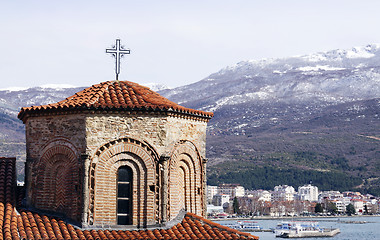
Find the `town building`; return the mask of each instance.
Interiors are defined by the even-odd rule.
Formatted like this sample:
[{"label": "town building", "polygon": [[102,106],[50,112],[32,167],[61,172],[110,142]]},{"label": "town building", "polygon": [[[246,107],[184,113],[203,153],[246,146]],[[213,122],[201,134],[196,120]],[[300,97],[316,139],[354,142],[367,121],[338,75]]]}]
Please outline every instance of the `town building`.
[{"label": "town building", "polygon": [[224,213],[224,209],[223,206],[217,206],[210,204],[211,205],[207,205],[207,215],[216,215],[222,213]]},{"label": "town building", "polygon": [[337,209],[337,212],[340,213],[345,213],[346,211],[346,206],[347,206],[342,200],[338,199],[331,200],[332,203],[334,203]]},{"label": "town building", "polygon": [[230,195],[226,194],[216,194],[218,195],[214,195],[213,200],[213,205],[216,206],[223,206],[224,208],[228,208],[230,201]]},{"label": "town building", "polygon": [[342,199],[344,197],[343,194],[338,191],[322,191],[321,193],[320,191],[318,198],[318,202],[322,202],[325,199],[331,199],[329,200],[338,199]]},{"label": "town building", "polygon": [[259,190],[254,190],[249,192],[252,196],[253,197],[257,199],[257,201],[265,201],[270,202],[272,197],[272,196],[271,192],[270,192],[266,190],[261,190],[261,189]]},{"label": "town building", "polygon": [[364,200],[360,199],[351,199],[351,201],[350,201],[352,205],[353,205],[355,209],[355,213],[359,215],[362,215],[364,213],[364,209],[366,202]]},{"label": "town building", "polygon": [[242,197],[245,195],[245,191],[244,187],[239,185],[240,184],[220,184],[218,189],[218,193],[220,194],[224,194],[232,196],[231,197],[231,198],[238,197]]},{"label": "town building", "polygon": [[367,207],[367,210],[369,214],[375,214],[379,212],[379,202],[376,198],[372,196],[373,197],[370,197],[367,201],[365,206]]},{"label": "town building", "polygon": [[314,186],[311,185],[311,184],[307,184],[309,185],[306,185],[298,187],[298,199],[302,201],[309,201],[311,202],[318,201],[318,187]]},{"label": "town building", "polygon": [[237,186],[235,189],[234,193],[233,191],[233,196],[236,197],[244,197],[245,195],[245,188],[242,186]]},{"label": "town building", "polygon": [[208,204],[211,204],[214,196],[218,194],[218,186],[212,186],[208,185],[206,186],[207,192],[207,200]]},{"label": "town building", "polygon": [[344,192],[342,193],[344,197],[346,197],[358,199],[364,199],[364,196],[359,192],[345,191],[347,192]]},{"label": "town building", "polygon": [[293,201],[294,199],[295,191],[294,187],[286,185],[280,185],[274,187],[274,191],[272,193],[272,197],[271,201]]}]

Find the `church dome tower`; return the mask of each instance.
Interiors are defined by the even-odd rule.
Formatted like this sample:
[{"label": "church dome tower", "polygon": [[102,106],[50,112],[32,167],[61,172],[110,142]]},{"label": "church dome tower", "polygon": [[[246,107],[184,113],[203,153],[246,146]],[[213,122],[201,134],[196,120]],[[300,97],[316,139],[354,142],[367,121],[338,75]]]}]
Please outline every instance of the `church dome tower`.
[{"label": "church dome tower", "polygon": [[207,122],[213,117],[212,113],[192,109],[181,106],[138,84],[126,81],[108,81],[89,87],[60,102],[41,106],[23,107],[18,116],[24,123],[26,128],[27,156],[26,167],[26,198],[28,207],[65,216],[83,226],[96,226],[105,225],[144,227],[151,225],[160,224],[173,220],[182,210],[205,216],[205,204],[206,164],[205,151]]}]

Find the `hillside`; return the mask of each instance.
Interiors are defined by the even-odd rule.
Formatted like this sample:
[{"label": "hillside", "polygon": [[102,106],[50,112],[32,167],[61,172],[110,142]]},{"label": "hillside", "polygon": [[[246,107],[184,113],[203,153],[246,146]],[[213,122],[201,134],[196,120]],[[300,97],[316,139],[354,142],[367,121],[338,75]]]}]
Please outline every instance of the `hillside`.
[{"label": "hillside", "polygon": [[[207,150],[209,160],[209,184],[215,184],[222,182],[240,182],[247,187],[270,189],[275,185],[286,183],[297,186],[311,181],[323,189],[328,190],[330,186],[338,185],[337,190],[348,190],[362,183],[362,179],[372,179],[364,188],[370,188],[370,192],[379,194],[378,182],[380,166],[380,143],[379,135],[380,123],[379,119],[380,105],[380,99],[373,99],[354,102],[328,107],[323,114],[312,116],[301,123],[285,123],[274,125],[268,125],[252,129],[247,128],[244,135],[223,135],[217,134],[209,135]],[[268,175],[255,175],[264,168],[269,168]],[[339,174],[340,182],[335,178]],[[343,185],[349,182],[353,183],[350,185]],[[314,173],[319,176],[311,177]],[[290,170],[293,176],[288,175]],[[276,181],[273,176],[279,177]],[[249,172],[249,176],[243,176]],[[245,181],[236,180],[241,178]],[[234,164],[229,163],[234,160]]]},{"label": "hillside", "polygon": [[214,118],[210,121],[207,150],[209,160],[208,171],[209,184],[217,184],[223,182],[240,183],[247,187],[270,189],[277,184],[291,184],[297,186],[311,181],[324,190],[332,189],[338,181],[339,190],[349,190],[361,184],[361,191],[368,191],[380,196],[380,119],[379,115],[380,109],[380,45],[369,45],[346,50],[339,50],[281,59],[270,59],[255,61],[245,61],[225,68],[196,83],[178,88],[161,91],[164,96],[185,106],[214,112]]},{"label": "hillside", "polygon": [[[360,184],[361,190],[380,195],[380,59],[380,45],[370,45],[347,50],[339,50],[289,58],[246,61],[225,68],[196,83],[173,89],[169,89],[158,91],[164,96],[187,107],[214,112],[214,117],[209,123],[207,144],[208,170],[208,184],[217,184],[223,182],[240,183],[248,188],[259,188],[270,189],[279,184],[301,185],[312,181],[322,189],[352,190]],[[0,109],[1,155],[16,156],[19,161],[25,160],[23,124],[15,118],[21,106],[39,105],[61,100],[84,88],[33,88],[19,91],[0,91]]]}]

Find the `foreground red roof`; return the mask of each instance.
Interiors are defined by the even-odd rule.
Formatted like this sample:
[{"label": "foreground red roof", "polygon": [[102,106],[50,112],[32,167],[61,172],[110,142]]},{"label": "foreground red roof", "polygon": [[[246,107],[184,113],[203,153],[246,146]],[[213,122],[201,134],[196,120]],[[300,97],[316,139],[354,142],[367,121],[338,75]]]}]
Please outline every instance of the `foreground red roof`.
[{"label": "foreground red roof", "polygon": [[12,239],[16,240],[23,239],[82,239],[102,240],[107,239],[172,239],[259,239],[256,236],[226,227],[191,213],[187,213],[182,221],[170,228],[163,229],[125,230],[104,229],[100,230],[96,229],[81,229],[70,224],[59,218],[41,214],[20,208],[16,208],[15,189],[16,174],[15,163],[15,158],[0,158],[0,239]]},{"label": "foreground red roof", "polygon": [[26,107],[22,108],[18,116],[19,119],[23,120],[28,114],[35,113],[58,111],[83,110],[115,110],[160,111],[174,112],[182,114],[200,116],[200,117],[211,118],[213,113],[196,110],[181,106],[167,99],[148,88],[132,82],[126,81],[107,81],[87,88],[60,102],[46,105]]}]

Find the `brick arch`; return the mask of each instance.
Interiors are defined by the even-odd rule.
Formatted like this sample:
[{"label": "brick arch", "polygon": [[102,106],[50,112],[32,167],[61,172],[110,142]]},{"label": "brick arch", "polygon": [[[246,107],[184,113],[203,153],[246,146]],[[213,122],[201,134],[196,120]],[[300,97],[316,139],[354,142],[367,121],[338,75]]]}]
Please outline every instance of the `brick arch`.
[{"label": "brick arch", "polygon": [[57,152],[70,156],[70,160],[72,158],[78,159],[79,153],[78,149],[67,139],[62,137],[58,137],[60,138],[55,138],[50,141],[47,142],[41,149],[40,153],[41,159],[44,159],[49,158]]},{"label": "brick arch", "polygon": [[[169,181],[168,188],[168,194],[169,202],[168,213],[169,221],[177,216],[181,209],[185,208],[187,212],[192,212],[198,214],[202,214],[203,204],[203,170],[202,159],[196,146],[191,141],[182,141],[176,144],[170,156],[168,177]],[[181,196],[181,186],[185,186],[185,195]],[[183,183],[179,181],[184,181]]]},{"label": "brick arch", "polygon": [[78,221],[80,220],[80,207],[81,203],[80,176],[81,168],[78,162],[79,155],[76,149],[69,141],[62,139],[55,139],[42,148],[40,156],[42,156],[33,164],[32,171],[33,171],[31,183],[32,199],[34,206],[41,209],[52,211],[63,214],[72,219]]},{"label": "brick arch", "polygon": [[[191,212],[195,210],[195,203],[190,199],[194,199],[194,192],[193,190],[194,186],[194,181],[192,181],[192,176],[194,176],[194,168],[191,164],[191,161],[189,156],[185,154],[184,154],[179,158],[181,159],[177,164],[177,171],[174,172],[179,175],[177,175],[178,181],[178,185],[180,194],[178,194],[179,199],[178,203],[179,207],[177,208],[182,209],[184,209]],[[182,186],[184,189],[180,189]]]},{"label": "brick arch", "polygon": [[100,147],[91,160],[89,176],[90,176],[89,187],[89,207],[88,222],[95,225],[104,224],[109,224],[113,225],[117,224],[116,213],[116,181],[118,168],[122,166],[129,166],[132,170],[134,176],[132,185],[133,191],[133,225],[142,226],[156,223],[158,214],[158,204],[156,200],[158,196],[158,189],[154,186],[158,186],[158,156],[155,150],[147,144],[140,141],[128,138],[124,138],[106,144]]}]

